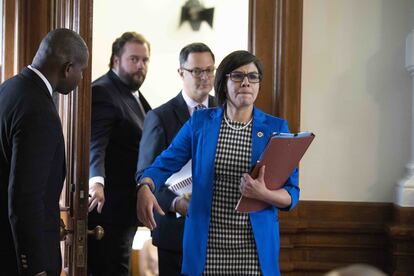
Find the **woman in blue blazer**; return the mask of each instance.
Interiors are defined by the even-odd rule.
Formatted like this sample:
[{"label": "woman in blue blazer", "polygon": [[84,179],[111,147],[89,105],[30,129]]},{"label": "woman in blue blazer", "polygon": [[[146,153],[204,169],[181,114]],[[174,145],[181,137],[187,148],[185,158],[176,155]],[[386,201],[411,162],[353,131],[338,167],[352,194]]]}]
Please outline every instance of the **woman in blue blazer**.
[{"label": "woman in blue blazer", "polygon": [[[153,215],[153,209],[162,214],[162,211],[151,191],[163,184],[169,176],[180,169],[188,160],[192,159],[193,190],[184,232],[182,274],[187,275],[224,275],[228,274],[239,275],[280,275],[278,263],[279,249],[279,236],[278,209],[287,210],[294,208],[299,198],[298,173],[296,169],[281,189],[273,191],[267,190],[263,178],[265,167],[261,169],[257,179],[252,179],[247,173],[259,158],[273,132],[288,132],[287,121],[265,114],[253,105],[258,94],[262,77],[262,64],[257,57],[246,51],[235,51],[224,58],[217,70],[215,84],[218,102],[218,108],[197,111],[182,128],[168,149],[164,151],[142,175],[137,186],[137,211],[140,221],[152,230],[156,226]],[[261,211],[246,214],[237,212],[234,208],[241,194],[245,196],[268,202],[271,206]]]}]

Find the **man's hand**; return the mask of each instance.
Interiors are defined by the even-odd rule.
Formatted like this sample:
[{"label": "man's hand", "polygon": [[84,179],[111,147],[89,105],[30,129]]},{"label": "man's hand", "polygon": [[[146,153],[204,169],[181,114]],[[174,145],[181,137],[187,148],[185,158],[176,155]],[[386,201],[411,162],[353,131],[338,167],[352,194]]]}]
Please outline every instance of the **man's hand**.
[{"label": "man's hand", "polygon": [[162,209],[159,205],[155,197],[148,186],[145,185],[139,189],[137,193],[137,214],[138,220],[151,230],[153,230],[156,226],[156,224],[153,213],[153,208],[161,215],[165,215]]},{"label": "man's hand", "polygon": [[89,186],[89,207],[88,211],[91,212],[97,205],[97,213],[101,213],[103,206],[105,202],[104,189],[103,185],[100,183],[96,182]]},{"label": "man's hand", "polygon": [[189,204],[189,200],[190,200],[188,196],[179,196],[175,202],[175,206],[174,207],[175,211],[179,213],[182,216],[186,216],[188,209]]},{"label": "man's hand", "polygon": [[253,198],[261,200],[265,197],[268,190],[265,184],[264,178],[265,170],[265,166],[261,166],[258,177],[254,179],[248,174],[243,174],[240,184],[240,191],[242,195],[246,197]]}]

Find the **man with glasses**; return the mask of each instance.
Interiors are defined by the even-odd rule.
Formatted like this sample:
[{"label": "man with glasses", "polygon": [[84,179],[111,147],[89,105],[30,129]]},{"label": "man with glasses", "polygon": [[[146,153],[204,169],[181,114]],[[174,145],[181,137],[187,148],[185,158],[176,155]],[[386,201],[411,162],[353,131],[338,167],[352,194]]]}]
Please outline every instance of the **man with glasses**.
[{"label": "man with glasses", "polygon": [[[213,87],[215,67],[214,66],[215,58],[210,48],[202,43],[192,43],[182,49],[179,56],[180,67],[177,72],[183,81],[183,89],[178,95],[166,103],[148,113],[144,123],[143,135],[140,144],[137,179],[142,171],[151,164],[160,153],[169,146],[175,136],[183,125],[197,109],[210,107],[214,106],[214,98],[208,95]],[[181,275],[182,251],[182,241],[185,218],[189,202],[187,197],[178,197],[165,186],[155,194],[166,216],[156,216],[157,227],[152,233],[153,243],[158,249],[159,275]],[[177,213],[181,215],[177,219]]]},{"label": "man with glasses", "polygon": [[129,260],[133,239],[137,228],[138,222],[135,212],[136,199],[135,194],[135,176],[139,143],[142,132],[144,117],[150,107],[139,90],[145,79],[148,67],[150,54],[150,44],[142,35],[134,32],[125,32],[112,43],[112,53],[109,66],[110,70],[92,83],[92,109],[90,155],[89,204],[89,230],[100,224],[104,229],[105,233],[102,240],[88,239],[88,275],[129,275]]}]

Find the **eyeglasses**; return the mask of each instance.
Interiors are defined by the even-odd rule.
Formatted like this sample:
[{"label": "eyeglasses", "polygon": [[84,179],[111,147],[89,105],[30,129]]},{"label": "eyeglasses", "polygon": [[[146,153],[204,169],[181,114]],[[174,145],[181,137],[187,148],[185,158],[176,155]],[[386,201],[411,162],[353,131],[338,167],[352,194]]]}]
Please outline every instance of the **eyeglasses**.
[{"label": "eyeglasses", "polygon": [[215,69],[216,68],[212,67],[205,69],[204,70],[199,68],[189,69],[181,67],[181,69],[187,71],[191,73],[193,77],[200,78],[204,72],[208,77],[210,77],[214,76]]},{"label": "eyeglasses", "polygon": [[246,73],[235,71],[236,72],[232,72],[226,75],[228,78],[229,76],[231,80],[235,82],[243,82],[246,76],[247,77],[249,82],[252,83],[258,83],[261,81],[262,77],[259,73],[254,72]]}]

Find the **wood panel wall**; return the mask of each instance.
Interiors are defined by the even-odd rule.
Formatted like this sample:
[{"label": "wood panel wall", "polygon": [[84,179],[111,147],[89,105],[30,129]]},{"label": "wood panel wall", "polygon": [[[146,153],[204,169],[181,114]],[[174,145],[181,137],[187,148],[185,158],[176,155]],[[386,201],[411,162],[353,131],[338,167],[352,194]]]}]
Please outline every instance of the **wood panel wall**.
[{"label": "wood panel wall", "polygon": [[401,208],[389,203],[385,203],[300,201],[296,209],[290,212],[280,212],[281,244],[281,251],[280,262],[282,275],[321,275],[333,269],[357,263],[369,264],[378,268],[391,275],[414,275],[414,208]]},{"label": "wood panel wall", "polygon": [[414,207],[409,208],[407,207],[394,206],[393,211],[393,220],[391,224],[387,226],[386,230],[388,235],[389,245],[389,260],[392,274],[397,276],[414,275]]},{"label": "wood panel wall", "polygon": [[268,113],[288,120],[290,130],[296,132],[300,130],[300,108],[301,74],[302,32],[302,18],[303,0],[251,0],[249,8],[249,49],[261,59],[264,67],[264,78],[261,84],[261,89],[255,104],[264,111]]},{"label": "wood panel wall", "polygon": [[21,71],[26,65],[30,64],[44,35],[50,30],[50,7],[48,1],[35,1],[13,0],[4,0],[3,7],[3,22],[4,26],[2,52],[2,67],[1,81],[8,79]]}]

